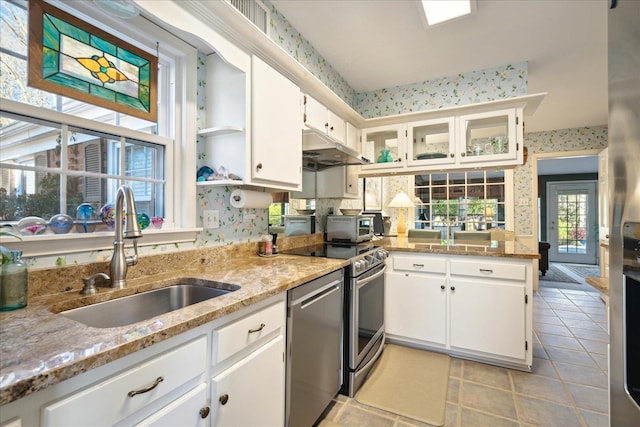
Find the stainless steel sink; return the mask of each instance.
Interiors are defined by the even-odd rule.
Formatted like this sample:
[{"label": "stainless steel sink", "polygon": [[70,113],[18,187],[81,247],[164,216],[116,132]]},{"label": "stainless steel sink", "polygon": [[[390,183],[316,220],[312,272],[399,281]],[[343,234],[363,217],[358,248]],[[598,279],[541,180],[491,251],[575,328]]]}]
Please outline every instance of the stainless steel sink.
[{"label": "stainless steel sink", "polygon": [[61,315],[89,326],[100,328],[106,328],[123,326],[146,320],[193,304],[227,294],[241,288],[236,285],[199,279],[182,279],[166,287],[69,310],[60,312]]}]

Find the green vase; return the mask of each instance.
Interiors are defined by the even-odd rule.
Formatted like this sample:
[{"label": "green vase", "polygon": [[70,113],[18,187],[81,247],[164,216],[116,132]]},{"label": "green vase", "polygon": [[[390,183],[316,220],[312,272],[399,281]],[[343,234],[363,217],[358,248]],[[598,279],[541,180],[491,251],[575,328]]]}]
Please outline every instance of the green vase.
[{"label": "green vase", "polygon": [[27,272],[27,264],[21,259],[22,251],[15,250],[10,252],[10,260],[3,264],[0,270],[0,311],[7,311],[22,308],[27,305],[28,277]]}]

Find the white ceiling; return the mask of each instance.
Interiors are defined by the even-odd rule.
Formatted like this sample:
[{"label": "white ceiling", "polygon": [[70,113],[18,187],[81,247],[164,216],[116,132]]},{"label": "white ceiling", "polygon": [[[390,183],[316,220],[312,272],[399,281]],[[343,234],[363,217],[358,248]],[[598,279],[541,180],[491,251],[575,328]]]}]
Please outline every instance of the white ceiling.
[{"label": "white ceiling", "polygon": [[476,14],[426,29],[419,14],[421,5],[416,0],[271,0],[271,2],[357,92],[371,91],[528,60],[528,93],[548,92],[537,112],[525,122],[527,132],[600,125],[607,124],[607,2],[602,0],[478,0]]}]

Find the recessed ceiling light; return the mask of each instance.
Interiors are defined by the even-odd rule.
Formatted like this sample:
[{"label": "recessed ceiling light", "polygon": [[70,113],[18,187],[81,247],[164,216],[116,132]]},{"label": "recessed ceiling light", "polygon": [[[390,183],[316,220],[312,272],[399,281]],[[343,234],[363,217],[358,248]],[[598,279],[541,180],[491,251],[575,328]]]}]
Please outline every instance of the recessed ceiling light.
[{"label": "recessed ceiling light", "polygon": [[458,18],[472,13],[475,9],[475,0],[423,0],[421,1],[428,25],[432,26],[440,23]]}]

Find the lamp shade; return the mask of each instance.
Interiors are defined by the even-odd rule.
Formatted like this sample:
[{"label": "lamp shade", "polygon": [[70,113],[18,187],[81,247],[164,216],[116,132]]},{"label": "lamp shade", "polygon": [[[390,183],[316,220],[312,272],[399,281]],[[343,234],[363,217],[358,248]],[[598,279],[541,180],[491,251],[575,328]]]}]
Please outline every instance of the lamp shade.
[{"label": "lamp shade", "polygon": [[407,208],[414,207],[414,203],[408,195],[404,192],[399,192],[392,200],[388,205],[388,207],[397,208]]}]

